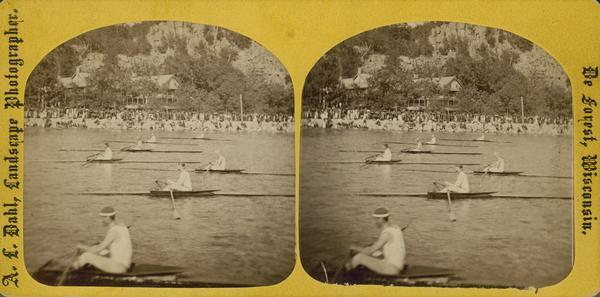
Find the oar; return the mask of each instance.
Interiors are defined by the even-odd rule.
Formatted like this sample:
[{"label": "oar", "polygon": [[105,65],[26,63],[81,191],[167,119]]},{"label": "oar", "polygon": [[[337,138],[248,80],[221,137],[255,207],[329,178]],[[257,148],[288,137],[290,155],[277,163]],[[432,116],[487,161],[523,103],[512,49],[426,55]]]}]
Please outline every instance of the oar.
[{"label": "oar", "polygon": [[94,160],[96,158],[93,158],[100,155],[103,153],[95,153],[97,154],[93,154],[86,157],[86,161],[80,166],[84,167],[90,164],[90,162]]},{"label": "oar", "polygon": [[449,190],[447,193],[447,197],[449,213],[449,218],[452,222],[456,221],[456,217],[452,209],[451,202],[451,194]]},{"label": "oar", "polygon": [[345,257],[342,263],[336,271],[332,279],[332,283],[335,283],[337,280],[342,271],[345,267],[346,263],[351,260],[354,255],[354,253],[350,249],[348,256]]},{"label": "oar", "polygon": [[175,206],[173,191],[174,190],[170,189],[170,194],[171,200],[173,211],[173,218],[176,220],[182,219],[181,218]]},{"label": "oar", "polygon": [[369,156],[365,158],[365,162],[367,162],[359,167],[362,168],[363,168],[367,166],[372,165],[368,163],[368,161],[372,161],[372,159],[380,155],[381,154],[375,154],[370,156]]},{"label": "oar", "polygon": [[77,259],[77,258],[79,254],[79,249],[76,249],[75,252],[68,262],[67,261],[68,265],[66,268],[62,273],[58,281],[57,286],[62,286],[65,281],[71,269],[71,268]]}]

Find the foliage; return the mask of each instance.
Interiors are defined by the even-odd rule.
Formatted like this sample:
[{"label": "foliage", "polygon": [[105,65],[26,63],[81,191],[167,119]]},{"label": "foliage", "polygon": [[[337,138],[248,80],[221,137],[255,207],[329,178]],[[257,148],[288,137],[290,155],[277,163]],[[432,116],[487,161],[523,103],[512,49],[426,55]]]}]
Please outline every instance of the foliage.
[{"label": "foliage", "polygon": [[[444,23],[431,22],[412,27],[404,24],[387,26],[364,32],[341,43],[325,54],[315,65],[308,74],[303,92],[303,104],[308,107],[337,106],[348,108],[366,107],[377,110],[390,110],[398,106],[405,106],[408,100],[420,98],[454,97],[458,103],[454,107],[463,111],[490,114],[521,114],[521,98],[523,98],[525,113],[549,116],[569,116],[571,109],[571,101],[568,91],[563,88],[546,84],[535,83],[513,67],[519,62],[521,54],[532,49],[533,45],[530,41],[508,32],[491,28],[485,28],[483,41],[475,45],[464,34],[448,34],[436,48],[437,54],[444,56],[445,63],[438,65],[428,62],[426,58],[432,55],[433,47],[429,40],[432,30]],[[353,77],[371,54],[385,55],[386,65],[375,72],[366,90],[346,89],[341,85],[339,79]],[[461,90],[454,94],[434,83],[432,79],[444,76],[455,76],[461,85]],[[432,100],[431,109],[443,108],[441,101]],[[408,57],[412,62],[409,67],[399,61],[401,56]],[[464,26],[474,32],[472,27]]]},{"label": "foliage", "polygon": [[[246,37],[220,27],[205,26],[199,31],[206,43],[200,42],[193,47],[188,37],[171,31],[161,36],[155,48],[150,44],[147,37],[152,27],[161,22],[142,22],[142,23],[116,25],[93,30],[68,41],[51,52],[35,67],[27,85],[27,96],[31,102],[40,103],[40,98],[45,99],[45,104],[67,106],[83,106],[91,108],[113,108],[121,105],[127,96],[137,97],[158,98],[160,94],[168,96],[172,95],[177,99],[175,104],[178,108],[206,112],[238,112],[240,94],[244,99],[244,111],[250,113],[256,111],[268,113],[284,112],[289,114],[293,112],[293,101],[291,83],[287,77],[288,85],[274,84],[252,74],[246,74],[231,65],[238,57],[240,51],[252,47],[252,41]],[[58,77],[69,77],[73,75],[77,66],[81,65],[89,53],[100,53],[103,57],[101,66],[93,71],[88,78],[88,87],[65,89],[59,82]],[[168,90],[163,86],[159,86],[149,77],[162,74],[173,74],[181,86],[176,90]],[[127,68],[119,63],[120,57],[143,59],[155,58],[156,54],[163,54],[165,58],[161,63],[142,63],[134,62]],[[162,108],[164,102],[158,100],[149,100],[147,108]],[[220,45],[216,47],[216,41],[223,41]]]}]

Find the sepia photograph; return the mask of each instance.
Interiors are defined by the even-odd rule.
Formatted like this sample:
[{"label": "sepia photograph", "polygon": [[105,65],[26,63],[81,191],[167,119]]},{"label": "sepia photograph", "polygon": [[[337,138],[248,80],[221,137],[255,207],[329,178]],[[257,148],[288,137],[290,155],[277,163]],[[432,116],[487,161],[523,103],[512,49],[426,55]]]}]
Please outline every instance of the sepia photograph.
[{"label": "sepia photograph", "polygon": [[421,22],[394,24],[360,33],[335,45],[320,58],[309,72],[303,90],[299,214],[299,242],[301,263],[308,274],[320,282],[342,285],[424,286],[514,288],[544,287],[558,283],[570,273],[573,263],[572,135],[573,121],[570,81],[558,62],[545,50],[524,37],[496,28],[454,22]]},{"label": "sepia photograph", "polygon": [[63,41],[38,61],[27,82],[25,98],[24,243],[26,269],[37,282],[55,286],[215,287],[245,287],[274,285],[286,279],[295,266],[295,194],[294,99],[291,79],[286,69],[270,51],[250,38],[221,27],[174,21],[144,21],[102,27]]}]

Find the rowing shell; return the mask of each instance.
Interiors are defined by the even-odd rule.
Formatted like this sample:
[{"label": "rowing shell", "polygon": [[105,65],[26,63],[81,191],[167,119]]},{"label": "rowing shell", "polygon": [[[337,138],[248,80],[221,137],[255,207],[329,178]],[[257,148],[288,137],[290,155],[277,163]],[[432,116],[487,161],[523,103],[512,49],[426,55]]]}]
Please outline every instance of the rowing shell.
[{"label": "rowing shell", "polygon": [[108,160],[96,159],[88,160],[84,162],[93,163],[111,163],[120,162],[124,159],[120,158],[115,158]]},{"label": "rowing shell", "polygon": [[[461,193],[451,192],[449,196],[453,199],[462,199],[483,198],[489,198],[493,196],[491,195],[497,192],[479,192]],[[430,199],[447,199],[447,193],[445,192],[428,192],[427,194],[427,198]]]},{"label": "rowing shell", "polygon": [[180,139],[197,140],[214,141],[230,141],[232,140],[226,139],[217,139],[211,138],[193,137],[161,137],[159,138],[166,139]]},{"label": "rowing shell", "polygon": [[475,152],[436,152],[429,150],[420,150],[408,149],[404,149],[400,151],[403,153],[416,154],[431,154],[450,155],[480,155],[483,153]]},{"label": "rowing shell", "polygon": [[[547,199],[568,200],[572,200],[573,196],[550,196],[518,194],[506,195],[497,195],[496,192],[485,192],[463,193],[459,193],[451,192],[451,199],[478,199],[482,198],[487,199],[535,199]],[[422,193],[410,193],[378,192],[373,193],[355,193],[359,196],[372,197],[417,197],[433,199],[447,199],[447,193],[434,192]]]},{"label": "rowing shell", "polygon": [[156,153],[201,153],[204,151],[196,150],[185,151],[181,150],[177,151],[168,150],[164,150],[144,149],[121,149],[121,151],[129,152],[133,152],[135,153],[139,152]]},{"label": "rowing shell", "polygon": [[441,139],[439,140],[451,141],[468,142],[485,142],[506,143],[510,143],[512,142],[500,141],[494,141],[485,139],[481,140],[477,139],[460,139],[450,138],[448,139]]},{"label": "rowing shell", "polygon": [[244,174],[243,169],[234,169],[216,170],[207,170],[199,168],[195,169],[196,170],[194,171],[198,173],[202,173],[227,174]]},{"label": "rowing shell", "polygon": [[132,267],[125,273],[114,274],[103,272],[91,266],[85,266],[79,269],[65,273],[64,272],[71,263],[65,262],[66,260],[54,259],[49,261],[41,267],[32,275],[34,279],[44,284],[51,285],[57,285],[64,274],[64,279],[62,285],[73,286],[103,286],[126,287],[247,287],[252,285],[237,283],[229,283],[212,280],[187,280],[183,279],[182,275],[187,269],[175,266],[150,264],[132,264]]},{"label": "rowing shell", "polygon": [[[149,153],[202,153],[203,151],[196,150],[190,151],[178,150],[180,151],[174,150],[176,151],[170,150],[165,150],[143,149],[136,149],[124,148],[120,150],[126,152],[142,153],[140,152]],[[96,149],[59,149],[59,151],[69,151],[88,152],[103,152],[106,150]]]},{"label": "rowing shell", "polygon": [[[434,144],[426,143],[422,143],[422,145],[434,146],[438,146],[457,147],[473,147],[475,148],[479,146],[471,145],[460,145],[444,144],[432,143]],[[403,142],[385,142],[388,144],[402,144],[415,145],[415,143]]]},{"label": "rowing shell", "polygon": [[379,165],[392,164],[399,163],[403,160],[398,159],[396,160],[385,161],[381,160],[366,160],[364,163],[374,165],[372,164]]},{"label": "rowing shell", "polygon": [[[142,143],[151,144],[155,144],[174,145],[199,145],[196,143],[187,143],[167,142],[161,142],[157,141],[153,142],[149,141],[142,141]],[[105,140],[105,142],[114,143],[124,143],[135,144],[135,141],[115,140]]]},{"label": "rowing shell", "polygon": [[437,285],[446,284],[453,278],[454,271],[449,269],[431,266],[415,265],[405,265],[404,269],[399,274],[389,276],[377,274],[361,266],[348,272],[342,268],[342,272],[336,276],[337,269],[328,266],[327,262],[321,262],[321,264],[311,273],[316,279],[326,283],[332,283],[345,285],[356,284],[373,284],[393,286]]},{"label": "rowing shell", "polygon": [[511,171],[497,172],[493,172],[477,171],[473,171],[473,174],[477,174],[482,175],[482,174],[489,175],[510,176],[508,175],[513,176],[521,175],[523,173],[521,172]]},{"label": "rowing shell", "polygon": [[[214,193],[220,190],[202,190],[200,191],[173,191],[174,198],[183,198],[219,196],[230,197],[295,197],[295,194],[269,193],[244,193],[224,192]],[[75,195],[100,196],[148,196],[156,198],[170,198],[170,191],[157,191],[141,192],[89,192],[67,193],[64,194]]]},{"label": "rowing shell", "polygon": [[[109,160],[92,160],[88,161],[84,160],[27,160],[27,162],[38,162],[61,163],[83,163],[88,162],[109,163],[144,163],[155,164],[178,163],[182,163],[179,161],[154,161],[138,160],[140,161],[134,160],[124,160],[117,158]],[[185,161],[184,163],[192,164],[205,163],[204,161]]]}]

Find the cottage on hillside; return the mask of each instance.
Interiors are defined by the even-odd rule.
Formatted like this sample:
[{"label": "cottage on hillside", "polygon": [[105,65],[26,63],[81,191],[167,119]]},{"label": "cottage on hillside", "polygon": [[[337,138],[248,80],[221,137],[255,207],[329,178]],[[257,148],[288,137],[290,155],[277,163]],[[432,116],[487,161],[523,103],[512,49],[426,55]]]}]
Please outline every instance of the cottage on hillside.
[{"label": "cottage on hillside", "polygon": [[130,79],[134,82],[147,81],[154,83],[159,91],[158,93],[151,96],[139,94],[138,95],[128,94],[125,98],[125,107],[128,109],[138,109],[143,108],[149,105],[159,105],[163,108],[169,110],[175,108],[176,99],[174,96],[174,92],[180,87],[180,83],[176,79],[174,74],[167,74],[166,75],[148,76],[135,76]]}]

